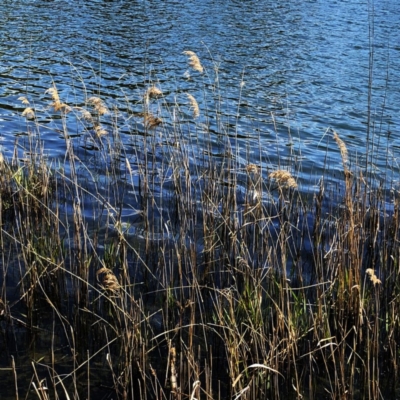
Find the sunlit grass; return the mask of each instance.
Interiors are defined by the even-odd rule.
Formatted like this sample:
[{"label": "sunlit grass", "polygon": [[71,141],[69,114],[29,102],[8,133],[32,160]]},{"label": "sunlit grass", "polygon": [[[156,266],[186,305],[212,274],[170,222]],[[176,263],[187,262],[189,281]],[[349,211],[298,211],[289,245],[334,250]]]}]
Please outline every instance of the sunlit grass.
[{"label": "sunlit grass", "polygon": [[[39,398],[73,398],[166,399],[363,398],[376,399],[383,393],[395,398],[398,393],[397,374],[399,359],[399,198],[396,190],[388,200],[381,186],[371,187],[362,173],[351,168],[352,155],[338,132],[331,132],[342,158],[343,168],[337,184],[341,191],[327,194],[323,178],[313,198],[302,190],[298,164],[281,159],[272,169],[261,159],[258,166],[254,159],[237,157],[239,139],[225,131],[218,132],[218,154],[213,134],[198,123],[202,105],[188,92],[183,104],[169,105],[156,84],[151,82],[141,97],[143,112],[123,115],[99,96],[91,96],[82,105],[65,104],[55,84],[48,89],[51,111],[57,116],[65,145],[65,164],[53,164],[45,158],[40,135],[28,135],[24,159],[0,157],[0,199],[2,290],[0,310],[4,335],[19,337],[18,345],[32,354],[32,380],[26,381],[18,375],[22,366],[17,356],[9,362],[16,388],[21,396],[31,391]],[[93,145],[89,158],[83,160],[69,130],[70,119],[78,120],[82,137]],[[41,132],[38,114],[25,97],[21,99],[29,132]],[[119,124],[132,127],[133,144],[121,141]],[[187,51],[191,68],[205,72],[197,54]],[[35,358],[35,349],[48,337],[47,356]],[[17,354],[15,343],[3,341],[9,355]],[[9,295],[8,282],[14,282],[18,296]],[[26,335],[16,329],[20,323]],[[260,140],[258,152],[264,154]]]}]

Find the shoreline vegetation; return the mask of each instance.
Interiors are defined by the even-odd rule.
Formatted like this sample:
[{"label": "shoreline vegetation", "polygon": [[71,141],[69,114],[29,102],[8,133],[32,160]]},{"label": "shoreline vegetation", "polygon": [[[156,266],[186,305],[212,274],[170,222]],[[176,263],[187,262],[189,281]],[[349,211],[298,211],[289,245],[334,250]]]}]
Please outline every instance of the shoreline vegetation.
[{"label": "shoreline vegetation", "polygon": [[[297,176],[302,167],[292,158],[278,158],[272,169],[264,156],[259,138],[260,163],[238,156],[238,147],[247,145],[221,123],[218,138],[197,120],[202,116],[219,121],[219,110],[206,109],[207,96],[220,98],[217,86],[199,102],[191,92],[178,104],[166,103],[159,83],[150,81],[140,100],[141,112],[129,111],[125,120],[116,109],[110,109],[100,96],[88,96],[80,106],[65,103],[55,84],[46,91],[50,113],[60,128],[58,134],[65,143],[65,162],[49,161],[40,134],[43,127],[29,97],[20,97],[27,129],[26,135],[17,141],[14,154],[9,160],[0,153],[1,298],[0,305],[2,382],[7,382],[8,398],[71,399],[270,399],[365,399],[398,398],[400,394],[398,367],[400,361],[399,196],[389,162],[384,180],[375,178],[371,163],[358,168],[340,132],[328,131],[342,162],[335,190],[326,186],[322,177],[314,194],[303,193]],[[194,82],[201,82],[207,71],[194,51],[185,51]],[[79,156],[75,141],[76,131],[84,138],[87,160]],[[120,123],[132,131],[132,141],[121,140]]]}]

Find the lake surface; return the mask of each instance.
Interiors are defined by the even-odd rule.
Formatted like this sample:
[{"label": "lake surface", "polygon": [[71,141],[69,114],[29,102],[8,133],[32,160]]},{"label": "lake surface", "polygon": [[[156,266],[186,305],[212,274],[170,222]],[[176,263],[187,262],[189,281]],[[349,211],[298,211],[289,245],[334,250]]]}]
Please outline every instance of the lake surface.
[{"label": "lake surface", "polygon": [[[139,101],[149,81],[156,82],[164,92],[167,104],[181,101],[176,94],[188,89],[198,100],[201,110],[218,106],[229,135],[239,137],[239,153],[246,157],[246,146],[253,141],[262,145],[265,153],[248,153],[258,164],[262,158],[271,169],[281,159],[292,157],[301,162],[299,173],[301,188],[311,189],[323,173],[328,178],[336,168],[342,169],[339,153],[328,129],[335,129],[346,143],[352,156],[365,165],[369,94],[371,86],[370,111],[370,138],[375,143],[373,161],[379,173],[384,170],[387,146],[392,163],[397,166],[397,154],[399,147],[400,3],[388,0],[370,1],[295,0],[287,1],[128,1],[64,1],[4,0],[0,6],[0,142],[5,156],[11,157],[16,138],[26,132],[26,120],[20,115],[24,108],[18,98],[25,95],[36,108],[39,121],[47,127],[40,131],[45,150],[50,158],[63,158],[66,144],[52,129],[52,116],[48,106],[50,98],[45,92],[54,81],[64,102],[82,105],[87,97],[95,94],[101,96],[109,108],[116,107],[123,112]],[[184,50],[196,51],[207,73],[201,76],[189,70]],[[201,100],[204,91],[216,84],[216,76],[220,90],[218,104]],[[212,118],[206,122],[216,141],[220,129]],[[121,127],[122,140],[130,141],[132,131]],[[331,167],[325,172],[327,158]],[[206,123],[200,116],[199,125]],[[196,75],[194,79],[188,79],[189,74]]]}]

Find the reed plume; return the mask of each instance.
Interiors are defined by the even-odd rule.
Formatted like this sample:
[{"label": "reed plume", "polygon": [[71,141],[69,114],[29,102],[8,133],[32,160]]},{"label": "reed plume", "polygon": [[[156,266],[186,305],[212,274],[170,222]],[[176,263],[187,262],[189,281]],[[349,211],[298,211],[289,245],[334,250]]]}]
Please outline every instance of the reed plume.
[{"label": "reed plume", "polygon": [[249,164],[246,166],[246,170],[248,173],[252,173],[256,174],[260,172],[260,167],[254,164]]},{"label": "reed plume", "polygon": [[203,67],[198,57],[195,52],[191,51],[184,51],[183,54],[187,55],[189,58],[189,65],[196,71],[203,73]]},{"label": "reed plume", "polygon": [[158,88],[156,86],[152,86],[146,91],[145,96],[145,97],[149,99],[151,98],[155,98],[162,95],[162,91]]},{"label": "reed plume", "polygon": [[31,104],[30,103],[28,99],[24,96],[22,96],[17,99],[18,100],[22,102],[22,104],[27,105]]},{"label": "reed plume", "polygon": [[366,270],[366,274],[369,276],[370,280],[374,285],[374,286],[378,284],[378,285],[381,284],[381,280],[375,275],[375,271],[371,268],[369,268]]},{"label": "reed plume", "polygon": [[191,108],[193,113],[192,114],[195,119],[199,117],[200,113],[199,105],[198,104],[195,98],[190,94],[188,93],[186,94],[189,100]]},{"label": "reed plume", "polygon": [[53,101],[51,105],[56,112],[59,111],[63,111],[67,113],[71,111],[71,107],[70,107],[66,104],[62,102],[61,101],[58,92],[57,88],[54,86],[45,91],[45,94],[49,93],[51,96]]},{"label": "reed plume", "polygon": [[163,121],[159,118],[150,113],[145,113],[144,116],[144,124],[147,129],[153,129],[160,125],[162,122]]},{"label": "reed plume", "polygon": [[35,114],[34,110],[30,107],[28,107],[22,112],[22,116],[27,118],[28,119],[33,119],[35,118]]},{"label": "reed plume", "polygon": [[107,291],[111,291],[113,292],[117,291],[120,287],[120,285],[115,275],[109,268],[104,267],[100,269],[96,272],[97,278],[101,275],[102,275],[101,280],[103,286]]},{"label": "reed plume", "polygon": [[100,137],[106,135],[108,132],[103,128],[101,124],[97,124],[94,126],[94,130],[95,132],[97,137]]},{"label": "reed plume", "polygon": [[29,100],[24,96],[22,96],[17,99],[23,103],[21,104],[27,105],[28,107],[26,107],[22,113],[22,116],[27,118],[28,119],[33,119],[35,118],[35,114],[34,110],[30,107],[29,107]]},{"label": "reed plume", "polygon": [[346,171],[348,170],[347,166],[348,162],[348,151],[345,143],[339,136],[336,131],[333,131],[333,137],[337,144],[339,148],[343,164],[345,172]]},{"label": "reed plume", "polygon": [[104,103],[99,97],[93,96],[88,99],[87,102],[92,105],[96,112],[99,116],[104,115],[109,113],[109,111],[107,107],[106,107]]},{"label": "reed plume", "polygon": [[297,184],[291,173],[285,170],[277,170],[270,173],[269,176],[270,179],[274,179],[280,187],[284,186],[290,188],[297,188]]}]

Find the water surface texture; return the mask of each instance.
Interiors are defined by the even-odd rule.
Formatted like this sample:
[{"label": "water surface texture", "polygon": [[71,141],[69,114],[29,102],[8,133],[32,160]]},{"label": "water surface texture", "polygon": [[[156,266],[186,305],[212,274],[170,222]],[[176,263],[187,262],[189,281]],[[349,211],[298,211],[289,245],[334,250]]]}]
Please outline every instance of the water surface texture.
[{"label": "water surface texture", "polygon": [[[109,107],[115,106],[124,111],[137,101],[149,80],[157,82],[172,103],[177,101],[176,92],[189,89],[198,99],[202,110],[218,106],[230,135],[242,138],[238,143],[243,149],[254,140],[266,146],[262,155],[272,167],[277,158],[295,154],[302,164],[300,180],[304,188],[313,186],[323,172],[328,157],[331,172],[340,167],[339,152],[327,132],[330,127],[338,132],[360,164],[364,164],[368,133],[367,125],[370,121],[370,139],[378,172],[384,168],[387,147],[390,153],[391,161],[396,166],[399,137],[400,15],[400,2],[386,0],[240,1],[99,1],[65,1],[3,0],[0,6],[0,143],[5,156],[11,156],[16,138],[26,132],[26,120],[20,115],[24,108],[18,98],[25,95],[40,111],[39,122],[48,127],[40,132],[49,157],[62,157],[65,152],[65,143],[51,128],[52,115],[48,107],[49,95],[44,92],[55,82],[64,102],[82,105],[87,97],[94,94],[101,95]],[[196,51],[206,70],[205,74],[190,80],[185,50]],[[217,103],[211,98],[209,104],[204,104],[202,92],[216,84],[221,88]],[[199,119],[198,124],[207,123],[216,140],[219,132],[215,119]],[[121,130],[128,142],[132,132]],[[254,153],[254,162],[260,163],[260,154]]]}]

